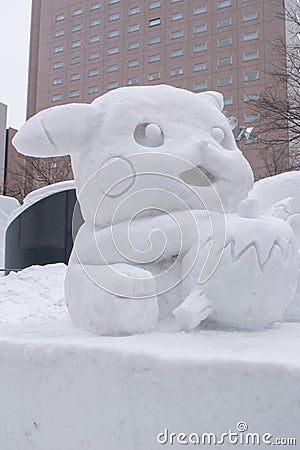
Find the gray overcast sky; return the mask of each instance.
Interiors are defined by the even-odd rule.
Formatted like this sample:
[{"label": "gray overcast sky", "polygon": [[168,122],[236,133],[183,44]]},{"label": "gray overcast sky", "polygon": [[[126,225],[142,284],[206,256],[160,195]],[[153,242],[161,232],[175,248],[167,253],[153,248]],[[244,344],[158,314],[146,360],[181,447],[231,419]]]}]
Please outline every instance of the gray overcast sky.
[{"label": "gray overcast sky", "polygon": [[8,105],[8,120],[7,125],[15,128],[19,128],[25,120],[27,89],[27,79],[29,46],[29,34],[31,7],[31,0],[0,0],[0,98],[0,102]]}]

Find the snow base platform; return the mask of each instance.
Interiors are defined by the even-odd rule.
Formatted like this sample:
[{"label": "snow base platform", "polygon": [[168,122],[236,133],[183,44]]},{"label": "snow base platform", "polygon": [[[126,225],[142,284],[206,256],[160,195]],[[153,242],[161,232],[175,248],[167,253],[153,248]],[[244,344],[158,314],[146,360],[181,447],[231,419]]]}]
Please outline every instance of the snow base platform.
[{"label": "snow base platform", "polygon": [[[278,439],[295,439],[283,448],[300,448],[300,324],[284,323],[262,332],[249,332],[198,330],[190,334],[181,332],[169,333],[162,330],[156,333],[118,338],[99,337],[74,328],[68,320],[55,320],[51,322],[3,326],[0,331],[0,450],[145,450],[195,448],[274,448]],[[257,434],[260,438],[260,445],[243,445],[248,434]],[[238,434],[239,442],[232,445],[223,435],[231,431]],[[205,444],[197,443],[204,433],[214,433],[217,438],[206,436]],[[208,440],[218,439],[216,445],[209,445]],[[262,443],[263,435],[272,444]]]}]

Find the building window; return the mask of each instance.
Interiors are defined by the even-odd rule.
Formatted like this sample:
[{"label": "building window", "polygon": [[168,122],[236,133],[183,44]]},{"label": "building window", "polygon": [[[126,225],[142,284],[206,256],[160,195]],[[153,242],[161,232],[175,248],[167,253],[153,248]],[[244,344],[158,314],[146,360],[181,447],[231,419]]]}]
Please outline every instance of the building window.
[{"label": "building window", "polygon": [[207,30],[207,24],[203,24],[199,25],[193,27],[193,32],[194,34],[204,32]]},{"label": "building window", "polygon": [[118,64],[111,64],[113,65],[109,65],[107,71],[107,72],[111,73],[109,72],[112,72],[118,71]]},{"label": "building window", "polygon": [[140,7],[138,6],[136,7],[130,8],[128,14],[129,15],[134,15],[140,13]]},{"label": "building window", "polygon": [[91,8],[91,11],[95,10],[100,8],[101,4],[100,6],[100,2],[97,2],[92,4],[90,10]]},{"label": "building window", "polygon": [[200,71],[205,70],[207,69],[207,65],[206,62],[204,62],[200,63],[194,64],[194,71]]},{"label": "building window", "polygon": [[232,22],[231,18],[229,17],[230,18],[221,19],[217,21],[217,25],[219,28],[223,27],[230,26]]},{"label": "building window", "polygon": [[70,77],[70,81],[75,81],[80,79],[80,73],[73,73],[75,74],[71,74]]},{"label": "building window", "polygon": [[148,62],[150,63],[153,62],[160,61],[161,57],[160,54],[156,54],[154,55],[150,55],[149,58]]},{"label": "building window", "polygon": [[161,40],[160,36],[152,36],[154,37],[150,37],[149,40],[149,45],[151,45],[156,44],[161,42]]},{"label": "building window", "polygon": [[128,49],[130,50],[134,49],[139,48],[139,42],[137,41],[129,43],[128,44]]},{"label": "building window", "polygon": [[258,31],[254,31],[256,32],[244,33],[243,37],[243,41],[249,41],[255,39],[259,38],[258,37]]},{"label": "building window", "polygon": [[130,85],[138,84],[139,83],[139,79],[136,77],[131,77],[133,78],[129,78],[127,84]]},{"label": "building window", "polygon": [[80,24],[72,26],[72,32],[80,31],[82,30],[82,26],[83,25]]},{"label": "building window", "polygon": [[155,18],[157,19],[153,19],[149,20],[149,27],[151,27],[156,26],[161,24],[161,19],[159,18]]},{"label": "building window", "polygon": [[206,4],[205,6],[201,6],[201,7],[194,8],[193,13],[195,15],[201,14],[204,13],[208,12],[207,11],[207,9]]},{"label": "building window", "polygon": [[222,8],[226,7],[231,6],[231,0],[221,0],[219,1],[218,2],[218,8]]},{"label": "building window", "polygon": [[136,59],[128,61],[127,67],[128,65],[129,69],[131,67],[135,67],[139,65],[139,63],[138,59]]},{"label": "building window", "polygon": [[71,45],[72,48],[77,48],[81,46],[81,40],[76,40],[78,41],[73,41]]},{"label": "building window", "polygon": [[91,60],[98,59],[100,55],[99,56],[99,52],[93,52],[89,54],[89,60]]},{"label": "building window", "polygon": [[57,79],[53,79],[52,85],[58,85],[62,84],[62,78],[55,78]]},{"label": "building window", "polygon": [[73,16],[77,16],[82,14],[82,8],[78,8],[78,9],[73,10]]},{"label": "building window", "polygon": [[218,61],[218,66],[220,67],[228,65],[231,65],[232,63],[232,57],[226,57],[224,58],[219,58]]},{"label": "building window", "polygon": [[118,87],[118,82],[116,81],[112,81],[114,82],[109,82],[107,85],[107,89],[113,89]]},{"label": "building window", "polygon": [[161,6],[161,1],[159,0],[157,1],[152,1],[149,6],[149,10],[151,10],[157,8]]},{"label": "building window", "polygon": [[119,36],[119,30],[117,29],[115,30],[113,30],[109,32],[108,37],[111,38]]},{"label": "building window", "polygon": [[160,72],[156,72],[154,73],[150,73],[148,76],[148,80],[151,81],[160,79]]},{"label": "building window", "polygon": [[58,165],[58,163],[56,162],[50,162],[50,168],[52,169],[56,169]]},{"label": "building window", "polygon": [[62,100],[62,94],[55,94],[54,96],[53,94],[52,101],[58,101]]},{"label": "building window", "polygon": [[243,21],[248,21],[252,20],[257,19],[257,13],[255,10],[254,12],[246,13],[243,15]]},{"label": "building window", "polygon": [[118,13],[113,13],[115,14],[111,14],[109,17],[109,21],[113,21],[118,19],[120,18],[120,14]]},{"label": "building window", "polygon": [[222,47],[227,46],[232,44],[232,37],[230,36],[231,37],[220,39],[218,41],[218,47]]},{"label": "building window", "polygon": [[113,48],[109,48],[108,53],[108,55],[113,55],[119,53],[119,47],[111,47]]},{"label": "building window", "polygon": [[92,94],[100,92],[99,91],[99,90],[98,86],[90,86],[92,87],[88,87],[88,94]]},{"label": "building window", "polygon": [[98,35],[93,35],[95,36],[91,36],[89,39],[89,43],[93,43],[101,41],[100,40],[100,36]]},{"label": "building window", "polygon": [[172,76],[180,75],[183,74],[183,68],[181,67],[177,67],[179,68],[175,68],[171,69],[170,74]]},{"label": "building window", "polygon": [[62,68],[63,66],[63,62],[61,61],[56,61],[58,62],[54,62],[53,66],[53,70],[54,69]]},{"label": "building window", "polygon": [[183,13],[181,12],[173,14],[171,16],[171,21],[174,21],[179,20],[183,18]]},{"label": "building window", "polygon": [[228,106],[233,104],[233,97],[231,96],[229,97],[224,97],[224,106]]},{"label": "building window", "polygon": [[69,97],[71,98],[78,97],[80,94],[79,90],[73,90],[71,91],[70,92]]},{"label": "building window", "polygon": [[257,93],[245,93],[244,96],[244,101],[257,101],[259,98],[259,93],[255,92]]},{"label": "building window", "polygon": [[245,53],[243,57],[244,62],[245,61],[249,61],[253,60],[258,59],[258,51],[254,51],[256,52]]},{"label": "building window", "polygon": [[176,30],[178,31],[171,32],[171,39],[175,39],[178,38],[183,37],[183,30]]},{"label": "building window", "polygon": [[129,34],[131,32],[139,31],[140,27],[140,25],[139,24],[136,24],[128,26],[128,30]]},{"label": "building window", "polygon": [[259,78],[259,72],[257,71],[253,72],[247,73],[244,75],[244,81],[251,81],[258,80]]},{"label": "building window", "polygon": [[91,69],[90,71],[89,69],[88,76],[90,77],[99,75],[99,69]]},{"label": "building window", "polygon": [[90,23],[90,27],[91,27],[95,26],[100,25],[100,19],[93,19],[95,20],[91,20]]},{"label": "building window", "polygon": [[203,82],[198,82],[194,83],[194,90],[197,91],[207,89],[207,81],[201,81]]},{"label": "building window", "polygon": [[207,50],[207,42],[199,44],[195,44],[193,47],[193,52],[199,52]]},{"label": "building window", "polygon": [[257,114],[249,114],[244,116],[246,117],[244,118],[245,122],[251,122],[258,121],[259,119],[259,115]]},{"label": "building window", "polygon": [[170,54],[171,58],[176,57],[182,56],[183,54],[183,49],[174,49],[176,50],[172,50]]},{"label": "building window", "polygon": [[61,21],[65,19],[65,14],[63,13],[56,15],[55,20],[56,22]]},{"label": "building window", "polygon": [[54,53],[58,53],[63,51],[63,45],[59,45],[61,46],[56,46],[54,49]]},{"label": "building window", "polygon": [[218,81],[218,85],[221,86],[231,85],[232,83],[232,78],[231,76],[229,77],[219,78]]},{"label": "building window", "polygon": [[79,63],[80,63],[81,59],[81,57],[79,56],[75,56],[77,57],[73,57],[71,60],[71,65],[73,65]]},{"label": "building window", "polygon": [[55,37],[59,37],[64,36],[64,31],[62,28],[61,30],[57,30],[55,33]]}]

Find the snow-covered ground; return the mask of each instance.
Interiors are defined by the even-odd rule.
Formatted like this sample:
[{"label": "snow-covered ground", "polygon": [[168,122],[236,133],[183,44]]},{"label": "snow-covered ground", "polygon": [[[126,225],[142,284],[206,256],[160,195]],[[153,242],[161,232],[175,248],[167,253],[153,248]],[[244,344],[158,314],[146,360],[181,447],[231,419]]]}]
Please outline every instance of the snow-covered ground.
[{"label": "snow-covered ground", "polygon": [[[282,323],[269,330],[257,332],[244,332],[201,329],[191,333],[179,332],[174,322],[162,322],[158,332],[124,337],[101,337],[76,328],[72,325],[63,302],[63,284],[66,267],[62,264],[43,267],[32,267],[0,280],[0,418],[0,450],[147,450],[193,448],[205,448],[195,444],[185,445],[178,443],[178,434],[183,433],[196,439],[192,433],[214,433],[218,436],[229,431],[237,432],[237,423],[246,422],[249,433],[270,434],[271,444],[278,438],[296,438],[300,442],[299,418],[300,414],[300,324]],[[271,448],[267,443],[256,446],[230,445],[227,441],[224,445],[212,446],[216,448]],[[157,438],[160,433],[161,443],[168,437],[168,444],[160,444]],[[170,433],[175,433],[176,437],[170,438]],[[237,434],[245,436],[246,432]]]},{"label": "snow-covered ground", "polygon": [[67,309],[64,300],[64,294],[63,290],[66,267],[63,263],[44,266],[33,266],[16,273],[12,272],[7,276],[0,279],[0,326],[7,324],[19,324],[31,321],[47,321],[55,319],[64,319],[68,317]]}]

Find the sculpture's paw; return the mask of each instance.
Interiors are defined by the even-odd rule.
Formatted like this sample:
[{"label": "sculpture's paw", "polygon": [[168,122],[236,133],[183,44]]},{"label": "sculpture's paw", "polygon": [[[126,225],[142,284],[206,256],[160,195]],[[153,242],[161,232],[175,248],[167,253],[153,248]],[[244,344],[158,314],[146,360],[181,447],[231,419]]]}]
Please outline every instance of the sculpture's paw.
[{"label": "sculpture's paw", "polygon": [[205,295],[202,290],[198,288],[193,291],[188,296],[183,303],[176,308],[173,312],[177,323],[181,330],[187,331],[191,331],[195,328],[212,313],[213,309],[209,300]]},{"label": "sculpture's paw", "polygon": [[[208,320],[216,321],[221,325],[242,329],[259,329],[269,326],[275,322],[281,320],[284,310],[292,300],[297,287],[298,258],[295,246],[293,232],[290,226],[281,220],[273,218],[251,219],[242,218],[235,216],[228,216],[226,221],[227,227],[227,234],[225,248],[220,262],[215,272],[208,281],[201,285],[202,290],[211,301],[213,306],[213,311]],[[203,262],[204,256],[200,254],[199,260]],[[197,268],[193,268],[193,273],[195,278]],[[201,270],[198,266],[198,275]]]},{"label": "sculpture's paw", "polygon": [[[154,294],[155,290],[155,284],[150,272],[124,264],[117,264],[113,266],[91,266],[83,268],[80,264],[68,266],[65,284],[65,297],[71,319],[77,326],[101,335],[122,335],[148,332],[156,329],[158,320],[158,306],[157,299]],[[112,280],[110,271],[113,267],[120,276],[117,280]],[[105,290],[102,285],[98,283],[97,279],[105,280]]]}]

